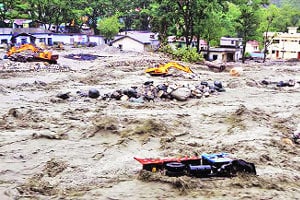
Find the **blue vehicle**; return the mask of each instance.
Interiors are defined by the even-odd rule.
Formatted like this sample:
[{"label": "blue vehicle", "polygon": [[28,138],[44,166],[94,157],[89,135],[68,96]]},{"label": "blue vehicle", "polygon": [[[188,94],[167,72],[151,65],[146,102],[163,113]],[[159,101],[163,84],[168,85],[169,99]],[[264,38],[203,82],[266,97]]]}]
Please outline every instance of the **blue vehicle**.
[{"label": "blue vehicle", "polygon": [[226,153],[221,153],[205,154],[205,153],[201,155],[202,159],[202,164],[205,165],[210,165],[218,168],[225,164],[229,164],[232,160],[230,157],[230,154]]}]

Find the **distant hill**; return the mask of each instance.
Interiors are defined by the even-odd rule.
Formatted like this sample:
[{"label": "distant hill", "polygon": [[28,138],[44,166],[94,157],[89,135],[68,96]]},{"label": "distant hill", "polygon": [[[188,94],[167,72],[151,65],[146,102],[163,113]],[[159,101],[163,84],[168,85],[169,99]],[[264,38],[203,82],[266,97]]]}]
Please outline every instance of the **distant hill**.
[{"label": "distant hill", "polygon": [[293,7],[295,7],[300,8],[300,0],[270,0],[270,3],[277,5],[279,7],[281,7],[284,3],[288,3],[289,4]]}]

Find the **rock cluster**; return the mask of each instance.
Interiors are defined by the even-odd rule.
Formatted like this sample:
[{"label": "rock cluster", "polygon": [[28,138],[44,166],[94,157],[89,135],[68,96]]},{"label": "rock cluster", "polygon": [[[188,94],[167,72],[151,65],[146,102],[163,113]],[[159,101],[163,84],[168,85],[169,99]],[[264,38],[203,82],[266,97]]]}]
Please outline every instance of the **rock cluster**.
[{"label": "rock cluster", "polygon": [[118,89],[110,93],[100,95],[100,92],[93,88],[93,94],[97,95],[92,97],[90,96],[91,90],[87,93],[86,92],[78,91],[77,94],[82,97],[98,98],[98,97],[104,100],[109,100],[113,99],[117,100],[134,102],[141,103],[148,101],[154,101],[159,99],[168,100],[186,101],[190,98],[194,98],[209,97],[210,95],[226,91],[223,87],[222,82],[218,81],[214,81],[212,85],[206,81],[203,81],[198,84],[194,85],[180,85],[163,83],[163,84],[154,85],[154,81],[146,81],[143,85],[139,87],[133,86],[129,88],[125,89]]}]

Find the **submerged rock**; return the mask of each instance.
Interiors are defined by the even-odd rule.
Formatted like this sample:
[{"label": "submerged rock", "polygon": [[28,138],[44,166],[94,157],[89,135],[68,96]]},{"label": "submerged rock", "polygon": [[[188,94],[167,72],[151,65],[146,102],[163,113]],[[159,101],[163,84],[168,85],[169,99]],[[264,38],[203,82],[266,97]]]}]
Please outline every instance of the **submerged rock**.
[{"label": "submerged rock", "polygon": [[88,92],[88,96],[91,98],[98,98],[100,96],[100,92],[98,90],[93,88],[94,89],[90,89]]},{"label": "submerged rock", "polygon": [[57,97],[64,100],[70,98],[70,92],[66,92],[68,93],[60,93],[55,96]]}]

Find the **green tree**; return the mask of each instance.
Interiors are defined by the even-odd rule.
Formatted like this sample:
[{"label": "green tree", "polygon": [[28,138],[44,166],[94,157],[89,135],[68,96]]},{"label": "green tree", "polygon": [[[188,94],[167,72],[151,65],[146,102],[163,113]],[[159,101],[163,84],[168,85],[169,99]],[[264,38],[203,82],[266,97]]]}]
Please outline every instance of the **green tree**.
[{"label": "green tree", "polygon": [[29,9],[29,5],[28,2],[20,0],[6,0],[0,2],[1,6],[0,13],[0,17],[1,21],[8,19],[25,18],[29,18],[27,11]]},{"label": "green tree", "polygon": [[185,37],[186,47],[190,46],[191,43],[194,35],[194,30],[195,22],[194,20],[196,16],[196,9],[193,8],[197,7],[197,3],[199,3],[199,1],[193,0],[179,0],[177,1],[176,1],[178,8],[178,12],[179,16],[183,19],[183,22],[181,27],[183,36]]},{"label": "green tree", "polygon": [[156,0],[156,1],[150,4],[148,9],[145,9],[142,11],[149,15],[149,20],[152,32],[153,31],[159,33],[159,39],[163,47],[167,44],[167,36],[173,34],[177,33],[176,32],[174,27],[176,26],[176,21],[178,21],[177,13],[174,9],[174,3],[173,1],[161,0]]},{"label": "green tree", "polygon": [[236,27],[236,22],[239,17],[241,14],[240,10],[238,6],[238,5],[228,2],[227,6],[227,10],[228,11],[224,12],[224,16],[222,21],[223,27],[223,35],[226,36],[235,37],[237,36]]},{"label": "green tree", "polygon": [[266,60],[266,56],[268,52],[268,48],[272,42],[272,39],[269,39],[268,32],[271,31],[275,31],[273,27],[272,26],[274,22],[274,20],[278,17],[279,11],[278,7],[277,7],[274,5],[270,5],[269,7],[261,9],[261,17],[262,21],[261,21],[259,29],[259,33],[264,36],[262,38],[263,46],[263,51],[264,55],[263,62],[267,61]]},{"label": "green tree", "polygon": [[58,32],[58,29],[61,24],[70,22],[74,19],[76,18],[75,12],[76,10],[75,3],[67,0],[29,0],[27,1],[29,5],[27,11],[27,13],[29,13],[31,19],[35,20],[42,24],[46,27],[48,24],[48,29],[50,29],[52,24],[56,25],[56,32]]},{"label": "green tree", "polygon": [[247,41],[251,40],[256,39],[259,37],[258,28],[261,21],[260,16],[259,9],[260,11],[261,6],[266,4],[269,2],[262,0],[240,0],[238,1],[239,9],[241,13],[239,17],[236,21],[236,29],[238,33],[238,36],[243,38],[243,39],[242,45],[243,43],[242,61],[244,64],[245,60],[245,53],[246,45]]},{"label": "green tree", "polygon": [[279,7],[279,12],[277,17],[274,20],[272,27],[278,31],[284,32],[285,31],[286,31],[288,26],[300,26],[300,9],[295,8],[297,7],[292,7],[292,6],[288,4],[284,4],[280,9]]},{"label": "green tree", "polygon": [[115,14],[114,16],[108,17],[101,20],[98,24],[98,28],[100,32],[106,39],[106,43],[114,37],[119,31],[122,26],[122,25],[119,21],[118,17]]},{"label": "green tree", "polygon": [[202,38],[206,40],[208,45],[207,52],[207,58],[209,58],[211,44],[218,44],[220,39],[224,34],[225,29],[223,29],[224,25],[223,21],[224,21],[225,16],[222,10],[222,6],[215,1],[210,1],[210,2],[206,7],[204,10],[205,15],[205,19],[200,22],[200,24],[202,28]]}]

